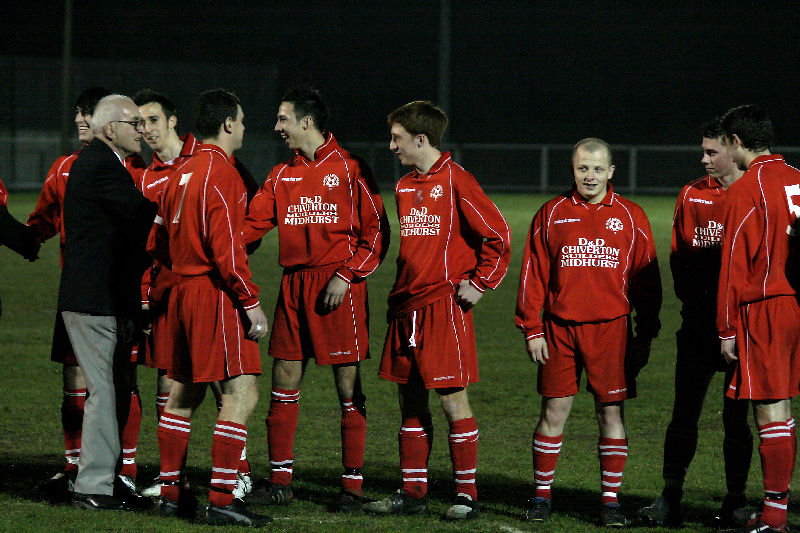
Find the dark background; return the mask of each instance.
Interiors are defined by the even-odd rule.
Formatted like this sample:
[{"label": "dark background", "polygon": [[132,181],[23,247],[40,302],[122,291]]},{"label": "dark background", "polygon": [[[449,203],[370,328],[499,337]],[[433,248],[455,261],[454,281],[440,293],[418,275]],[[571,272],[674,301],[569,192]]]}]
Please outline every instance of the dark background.
[{"label": "dark background", "polygon": [[[740,102],[765,106],[776,124],[776,145],[800,145],[797,129],[800,55],[798,8],[795,2],[621,2],[535,1],[482,2],[451,1],[451,66],[448,143],[570,143],[587,136],[599,136],[614,144],[699,144],[698,124]],[[319,87],[332,109],[330,128],[341,142],[389,142],[384,118],[392,109],[414,99],[439,99],[439,2],[339,1],[276,2],[266,1],[103,2],[74,0],[70,105],[81,88],[98,83],[129,95],[145,85],[168,94],[178,103],[181,132],[191,126],[191,101],[201,90],[222,85],[241,95],[250,141],[269,140],[280,95],[287,86],[300,82]],[[61,112],[62,2],[17,2],[0,8],[2,129],[17,134],[24,130],[57,130]]]}]

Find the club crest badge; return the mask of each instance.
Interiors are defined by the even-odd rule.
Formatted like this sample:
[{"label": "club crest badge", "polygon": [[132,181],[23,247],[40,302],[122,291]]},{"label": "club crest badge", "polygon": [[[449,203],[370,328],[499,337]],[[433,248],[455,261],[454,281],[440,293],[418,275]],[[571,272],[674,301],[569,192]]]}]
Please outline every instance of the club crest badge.
[{"label": "club crest badge", "polygon": [[605,225],[606,229],[612,230],[615,234],[619,231],[622,231],[624,228],[623,223],[618,218],[612,217],[607,220]]},{"label": "club crest badge", "polygon": [[334,174],[327,174],[323,179],[323,185],[331,189],[339,186],[340,182],[339,177]]},{"label": "club crest badge", "polygon": [[443,196],[443,188],[441,185],[437,185],[432,188],[430,192],[430,196],[436,201],[437,200]]}]

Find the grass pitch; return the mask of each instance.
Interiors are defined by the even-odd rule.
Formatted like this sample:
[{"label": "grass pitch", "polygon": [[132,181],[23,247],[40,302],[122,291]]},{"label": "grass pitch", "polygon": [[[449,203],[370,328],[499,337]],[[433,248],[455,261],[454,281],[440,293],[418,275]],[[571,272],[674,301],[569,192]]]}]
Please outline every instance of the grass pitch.
[{"label": "grass pitch", "polygon": [[[378,517],[328,514],[325,503],[338,492],[341,467],[338,406],[331,371],[310,365],[301,390],[300,419],[295,446],[295,502],[289,507],[255,509],[274,515],[276,531],[372,532],[412,530],[498,532],[535,531],[558,532],[602,531],[596,525],[599,496],[599,468],[596,451],[597,431],[591,395],[583,391],[577,396],[567,427],[554,485],[554,513],[551,522],[538,526],[520,520],[532,485],[530,442],[540,403],[535,390],[536,368],[527,360],[522,337],[513,323],[522,247],[532,215],[549,196],[495,193],[493,197],[513,229],[513,256],[509,273],[499,289],[484,296],[474,311],[482,380],[470,388],[471,403],[480,427],[478,481],[482,518],[468,523],[451,524],[440,519],[453,497],[445,418],[431,396],[435,438],[429,472],[431,511],[426,517]],[[53,238],[43,246],[38,262],[30,264],[6,249],[2,251],[0,342],[0,529],[23,531],[210,531],[212,527],[144,514],[114,512],[92,513],[31,501],[30,489],[63,467],[63,442],[60,423],[61,366],[48,361],[59,278],[58,244]],[[656,238],[664,285],[663,328],[653,347],[650,363],[639,376],[639,399],[627,403],[626,416],[631,450],[623,479],[621,501],[629,516],[660,494],[663,438],[671,413],[674,366],[674,334],[679,324],[679,305],[672,292],[668,263],[673,197],[641,197],[636,199],[647,212]],[[368,402],[368,435],[364,471],[366,495],[379,499],[400,486],[396,435],[400,425],[395,386],[376,377],[385,330],[386,297],[394,279],[398,240],[393,200],[387,195],[387,206],[395,235],[384,265],[370,278],[371,350],[374,358],[361,366]],[[721,377],[713,380],[700,424],[700,443],[685,486],[686,532],[712,530],[705,525],[717,509],[725,490],[722,454]],[[142,366],[138,374],[144,413],[138,450],[139,484],[149,484],[159,468],[154,405],[155,372]],[[216,410],[208,399],[194,419],[188,462],[189,475],[199,499],[204,500],[209,477],[211,433]],[[268,468],[266,433],[263,421],[268,406],[270,365],[265,342],[262,346],[265,375],[261,380],[261,401],[250,423],[248,453],[256,478],[266,475]],[[251,260],[255,280],[262,289],[262,304],[268,312],[274,305],[280,272],[277,262],[277,234],[269,234]],[[10,209],[22,221],[34,207],[35,194],[11,194]],[[760,462],[755,452],[747,494],[753,504],[761,497]],[[799,528],[797,499],[790,503],[790,524]],[[632,531],[654,531],[637,525]]]}]

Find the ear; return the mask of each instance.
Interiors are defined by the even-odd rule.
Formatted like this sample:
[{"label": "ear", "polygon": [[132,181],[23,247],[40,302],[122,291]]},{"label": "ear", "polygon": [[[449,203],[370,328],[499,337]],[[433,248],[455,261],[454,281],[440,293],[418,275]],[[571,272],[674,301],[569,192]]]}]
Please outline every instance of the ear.
[{"label": "ear", "polygon": [[732,146],[735,148],[742,147],[743,145],[741,138],[738,135],[734,133],[731,138],[732,140]]},{"label": "ear", "polygon": [[423,134],[419,134],[416,139],[416,143],[418,148],[421,148],[427,141],[427,137]]},{"label": "ear", "polygon": [[224,122],[223,124],[223,128],[226,134],[231,134],[233,130],[233,125],[234,119],[231,117],[227,117]]},{"label": "ear", "polygon": [[615,171],[615,166],[610,164],[608,174],[608,179],[609,181],[612,179],[614,171]]},{"label": "ear", "polygon": [[301,122],[301,125],[303,129],[309,129],[313,124],[313,118],[310,116],[304,116]]},{"label": "ear", "polygon": [[114,138],[115,136],[114,128],[112,122],[107,122],[103,127],[103,132],[106,138],[110,140]]},{"label": "ear", "polygon": [[174,114],[168,118],[168,128],[170,129],[174,129],[177,124],[177,118]]}]

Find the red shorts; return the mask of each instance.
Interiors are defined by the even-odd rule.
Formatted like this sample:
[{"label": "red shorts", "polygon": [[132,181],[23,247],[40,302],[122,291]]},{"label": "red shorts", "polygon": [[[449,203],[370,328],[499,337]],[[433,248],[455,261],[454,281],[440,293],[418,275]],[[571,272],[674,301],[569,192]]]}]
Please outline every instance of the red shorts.
[{"label": "red shorts", "polygon": [[139,345],[139,362],[151,368],[155,368],[165,370],[170,368],[174,349],[173,338],[170,331],[167,327],[167,302],[160,302],[155,310],[153,310],[150,316],[151,322],[151,333],[145,337]]},{"label": "red shorts", "polygon": [[461,387],[478,381],[478,365],[472,315],[471,311],[465,312],[455,303],[454,296],[450,295],[421,308],[390,320],[378,375],[383,378],[398,383],[407,383],[417,375],[421,378],[427,389]]},{"label": "red shorts", "polygon": [[174,355],[167,373],[169,377],[181,382],[213,382],[240,375],[261,373],[260,353],[258,343],[246,337],[242,319],[247,320],[244,311],[218,284],[206,276],[184,277],[179,284],[173,288],[168,307],[167,326],[174,348]]},{"label": "red shorts", "polygon": [[629,397],[627,389],[625,371],[625,357],[628,334],[628,315],[607,322],[593,323],[582,323],[564,322],[547,316],[544,321],[544,330],[549,356],[547,362],[539,367],[537,391],[544,397],[566,397],[578,394],[581,372],[585,367],[587,378],[587,390],[593,394],[597,400],[603,403],[622,401]]},{"label": "red shorts", "polygon": [[315,358],[317,366],[357,362],[369,358],[367,285],[365,281],[351,283],[341,305],[332,312],[326,312],[321,309],[322,294],[335,269],[316,269],[284,273],[276,306],[269,348],[269,355],[278,359],[295,360]]},{"label": "red shorts", "polygon": [[736,337],[736,347],[739,360],[726,396],[736,399],[767,400],[778,400],[791,398],[800,394],[800,315],[800,307],[795,296],[781,296],[740,306]]},{"label": "red shorts", "polygon": [[63,319],[60,312],[57,312],[54,329],[51,351],[51,361],[67,365],[78,366],[78,362],[76,358],[64,324]]}]

